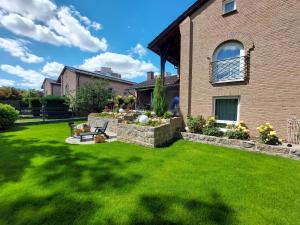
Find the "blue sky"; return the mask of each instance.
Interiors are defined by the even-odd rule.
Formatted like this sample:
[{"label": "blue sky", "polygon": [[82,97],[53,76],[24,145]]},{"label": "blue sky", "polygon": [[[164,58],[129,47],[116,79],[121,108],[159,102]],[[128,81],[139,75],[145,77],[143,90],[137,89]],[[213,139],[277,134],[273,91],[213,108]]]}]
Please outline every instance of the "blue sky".
[{"label": "blue sky", "polygon": [[[142,0],[62,0],[53,1],[49,0],[0,0],[0,86],[7,85],[23,88],[39,88],[43,79],[47,77],[56,79],[63,65],[73,66],[93,71],[102,66],[109,66],[116,72],[121,73],[123,78],[138,82],[143,81],[147,71],[152,70],[159,71],[159,57],[146,48],[149,42],[154,38],[196,0],[154,0],[150,1]],[[167,71],[175,72],[173,65],[167,65]]]}]

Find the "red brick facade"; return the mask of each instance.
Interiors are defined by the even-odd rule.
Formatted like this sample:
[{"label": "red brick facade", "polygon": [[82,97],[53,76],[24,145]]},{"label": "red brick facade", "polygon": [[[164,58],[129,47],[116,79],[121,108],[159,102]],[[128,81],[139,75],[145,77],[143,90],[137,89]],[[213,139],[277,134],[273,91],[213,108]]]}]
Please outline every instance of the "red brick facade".
[{"label": "red brick facade", "polygon": [[[180,24],[181,42],[180,65],[180,100],[181,110],[185,118],[189,114],[206,116],[213,115],[213,97],[240,96],[240,118],[249,126],[252,136],[257,136],[256,127],[262,123],[271,122],[281,137],[286,138],[287,130],[287,119],[295,117],[300,118],[300,0],[262,0],[258,1],[236,0],[237,11],[229,15],[222,15],[222,0],[211,0],[187,18]],[[221,44],[230,40],[236,40],[242,43],[246,52],[250,54],[250,64],[249,81],[245,83],[231,83],[220,85],[213,85],[209,82],[210,72],[210,62],[215,49]]]}]

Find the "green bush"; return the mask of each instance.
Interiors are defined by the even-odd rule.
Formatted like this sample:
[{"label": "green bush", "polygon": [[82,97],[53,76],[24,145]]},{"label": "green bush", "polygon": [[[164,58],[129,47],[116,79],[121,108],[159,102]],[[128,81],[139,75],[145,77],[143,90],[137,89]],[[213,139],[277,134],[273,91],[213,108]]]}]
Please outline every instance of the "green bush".
[{"label": "green bush", "polygon": [[270,123],[266,123],[256,128],[260,135],[259,136],[259,138],[260,142],[265,144],[272,145],[281,145],[282,143],[282,142],[278,137],[276,132],[273,127]]},{"label": "green bush", "polygon": [[152,117],[152,115],[150,111],[146,111],[145,113],[144,111],[144,116],[145,114],[148,118]]},{"label": "green bush", "polygon": [[218,129],[220,128],[216,127],[204,127],[203,130],[203,134],[209,136],[221,137],[223,136],[223,132]]},{"label": "green bush", "polygon": [[192,116],[188,117],[187,121],[187,125],[190,131],[194,133],[202,133],[204,127],[206,123],[206,121],[203,116],[191,117]]},{"label": "green bush", "polygon": [[250,137],[248,128],[245,123],[241,122],[235,125],[233,124],[230,124],[226,126],[227,130],[225,133],[225,137],[226,135],[229,139],[233,139],[246,140],[250,138],[248,137]]},{"label": "green bush", "polygon": [[41,101],[44,107],[46,117],[49,118],[67,118],[71,116],[73,114],[69,111],[69,107],[68,102],[69,104],[68,98],[60,96],[46,96],[41,99]]},{"label": "green bush", "polygon": [[156,115],[160,117],[164,115],[164,113],[168,110],[168,106],[165,95],[165,92],[162,81],[160,78],[157,78],[155,84],[153,102],[153,109]]},{"label": "green bush", "polygon": [[172,112],[168,111],[164,113],[163,117],[164,119],[168,119],[172,118],[174,114]]},{"label": "green bush", "polygon": [[40,116],[40,111],[42,106],[41,99],[42,98],[36,97],[32,98],[31,98],[29,102],[30,108],[31,106],[33,116],[36,117]]},{"label": "green bush", "polygon": [[222,137],[224,134],[217,126],[215,117],[211,116],[207,118],[207,120],[205,125],[203,129],[203,134],[209,136],[211,136]]},{"label": "green bush", "polygon": [[18,118],[19,113],[16,109],[9,105],[0,103],[0,130],[4,130],[8,129],[13,126],[15,122]]}]

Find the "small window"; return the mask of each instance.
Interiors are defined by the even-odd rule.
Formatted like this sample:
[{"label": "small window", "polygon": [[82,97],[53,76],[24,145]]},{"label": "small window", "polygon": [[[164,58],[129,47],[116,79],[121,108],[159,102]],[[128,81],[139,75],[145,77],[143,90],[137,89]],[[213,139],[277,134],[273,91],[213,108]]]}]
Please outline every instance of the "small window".
[{"label": "small window", "polygon": [[218,123],[235,123],[239,121],[239,97],[215,97],[214,100],[214,114],[216,118]]},{"label": "small window", "polygon": [[236,0],[224,0],[223,3],[223,14],[226,14],[236,10]]}]

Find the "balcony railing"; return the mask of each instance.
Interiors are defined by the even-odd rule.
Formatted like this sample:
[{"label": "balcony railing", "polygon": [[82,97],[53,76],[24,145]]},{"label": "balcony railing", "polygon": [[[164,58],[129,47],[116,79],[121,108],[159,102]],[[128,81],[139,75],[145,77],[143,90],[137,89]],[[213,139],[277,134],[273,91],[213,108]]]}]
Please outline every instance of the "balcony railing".
[{"label": "balcony railing", "polygon": [[249,63],[249,58],[248,56],[244,56],[242,57],[230,58],[225,60],[215,61],[210,63],[210,82],[214,84],[232,82],[236,82],[245,81],[248,79]]}]

